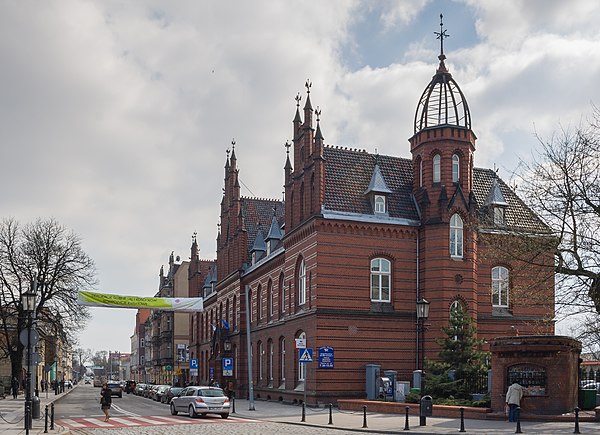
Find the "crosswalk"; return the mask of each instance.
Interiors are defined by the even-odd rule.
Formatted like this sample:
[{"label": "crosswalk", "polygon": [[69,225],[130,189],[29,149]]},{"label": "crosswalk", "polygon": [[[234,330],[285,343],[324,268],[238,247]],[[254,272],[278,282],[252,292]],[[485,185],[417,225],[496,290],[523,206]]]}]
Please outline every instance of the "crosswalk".
[{"label": "crosswalk", "polygon": [[72,429],[93,428],[118,428],[136,426],[150,426],[171,425],[194,424],[222,424],[256,422],[256,420],[231,417],[228,419],[221,419],[220,417],[212,418],[196,418],[169,416],[118,416],[112,417],[105,423],[104,416],[98,417],[85,417],[59,419],[55,422],[60,426]]}]

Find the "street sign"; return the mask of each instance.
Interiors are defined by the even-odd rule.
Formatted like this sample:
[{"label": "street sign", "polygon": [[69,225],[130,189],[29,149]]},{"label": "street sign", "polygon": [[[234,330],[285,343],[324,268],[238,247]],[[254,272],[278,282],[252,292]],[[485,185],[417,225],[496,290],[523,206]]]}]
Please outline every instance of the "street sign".
[{"label": "street sign", "polygon": [[198,376],[198,369],[190,369],[189,374],[190,372],[190,376]]},{"label": "street sign", "polygon": [[299,362],[302,363],[308,363],[313,362],[313,358],[312,353],[313,349],[311,348],[305,348],[300,352],[299,357]]},{"label": "street sign", "polygon": [[334,369],[334,348],[327,346],[323,347],[319,348],[318,361],[318,368],[329,369]]},{"label": "street sign", "polygon": [[222,362],[223,376],[233,376],[233,358],[227,357],[222,358]]},{"label": "street sign", "polygon": [[39,352],[35,351],[37,352],[33,352],[32,355],[31,360],[32,364],[36,365],[42,362],[42,358]]},{"label": "street sign", "polygon": [[296,349],[305,349],[306,347],[306,338],[296,338],[295,341],[295,345]]},{"label": "street sign", "polygon": [[191,358],[190,361],[190,369],[198,369],[198,359],[196,358]]},{"label": "street sign", "polygon": [[[19,336],[21,344],[26,347],[28,347],[28,342],[29,336],[28,331],[29,330],[26,329],[22,330]],[[34,346],[38,344],[39,340],[39,335],[36,330],[36,329],[32,327],[31,330],[30,334],[31,340],[31,346]]]}]

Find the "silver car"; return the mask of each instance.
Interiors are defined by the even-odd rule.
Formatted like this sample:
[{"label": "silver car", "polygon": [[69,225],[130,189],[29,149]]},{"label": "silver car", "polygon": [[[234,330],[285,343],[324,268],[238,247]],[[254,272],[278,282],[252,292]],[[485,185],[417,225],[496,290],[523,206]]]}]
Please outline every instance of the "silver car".
[{"label": "silver car", "polygon": [[180,412],[187,412],[188,415],[193,418],[199,415],[214,414],[218,414],[224,419],[228,418],[230,410],[230,403],[228,398],[224,393],[222,389],[217,387],[203,386],[189,386],[183,390],[179,396],[172,399],[170,406],[170,411],[172,415],[176,415]]}]

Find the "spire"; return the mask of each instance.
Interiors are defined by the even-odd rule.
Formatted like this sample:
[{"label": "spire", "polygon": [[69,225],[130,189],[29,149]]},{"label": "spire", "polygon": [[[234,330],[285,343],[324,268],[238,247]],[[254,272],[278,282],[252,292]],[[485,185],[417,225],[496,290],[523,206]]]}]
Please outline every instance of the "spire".
[{"label": "spire", "polygon": [[[228,148],[226,151],[226,156],[227,154],[226,160],[225,169],[228,170],[230,166],[229,156],[230,152],[230,151]],[[227,173],[229,171],[226,171],[226,175]]]},{"label": "spire", "polygon": [[271,224],[266,240],[281,240],[283,237],[280,226],[276,217],[276,209],[277,208],[273,207],[273,215]]},{"label": "spire", "polygon": [[296,123],[301,123],[302,121],[300,116],[299,109],[300,102],[302,97],[301,96],[299,92],[295,98],[296,104],[296,113],[293,122]]},{"label": "spire", "polygon": [[323,136],[321,132],[320,125],[320,119],[321,111],[317,105],[317,109],[315,113],[317,118],[316,117],[317,125],[315,137],[316,140],[323,141]]},{"label": "spire", "polygon": [[194,232],[192,236],[191,256],[192,261],[193,260],[198,258],[198,247],[196,238],[197,236],[197,232]]},{"label": "spire", "polygon": [[440,63],[438,67],[437,72],[448,72],[444,62],[446,58],[444,54],[444,48],[443,43],[444,39],[450,36],[446,32],[448,31],[443,29],[443,14],[440,14],[440,32],[434,32],[436,38],[440,40],[440,54],[438,57]]},{"label": "spire", "polygon": [[289,155],[289,148],[291,147],[291,143],[288,141],[287,140],[284,146],[286,147],[286,162],[284,168],[286,171],[290,171],[291,173],[292,167]]},{"label": "spire", "polygon": [[236,143],[235,139],[232,139],[232,143],[231,141],[232,147],[231,156],[230,160],[232,168],[236,168],[236,164],[237,160],[235,154],[235,147]]},{"label": "spire", "polygon": [[306,102],[304,108],[305,111],[309,110],[311,111],[313,110],[312,107],[310,99],[310,88],[312,87],[312,83],[308,78],[304,86],[307,88],[307,97]]}]

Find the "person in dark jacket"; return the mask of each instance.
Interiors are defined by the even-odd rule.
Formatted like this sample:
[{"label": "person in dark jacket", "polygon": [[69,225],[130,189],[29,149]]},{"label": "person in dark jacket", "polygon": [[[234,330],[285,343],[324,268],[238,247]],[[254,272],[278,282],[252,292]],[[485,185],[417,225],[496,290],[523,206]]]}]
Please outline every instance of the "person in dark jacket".
[{"label": "person in dark jacket", "polygon": [[14,399],[17,399],[19,388],[19,382],[17,378],[15,377],[14,377],[11,383],[12,393]]},{"label": "person in dark jacket", "polygon": [[112,401],[112,391],[105,382],[102,386],[100,402],[101,404],[101,408],[105,416],[105,421],[108,421],[110,417],[110,409]]}]

